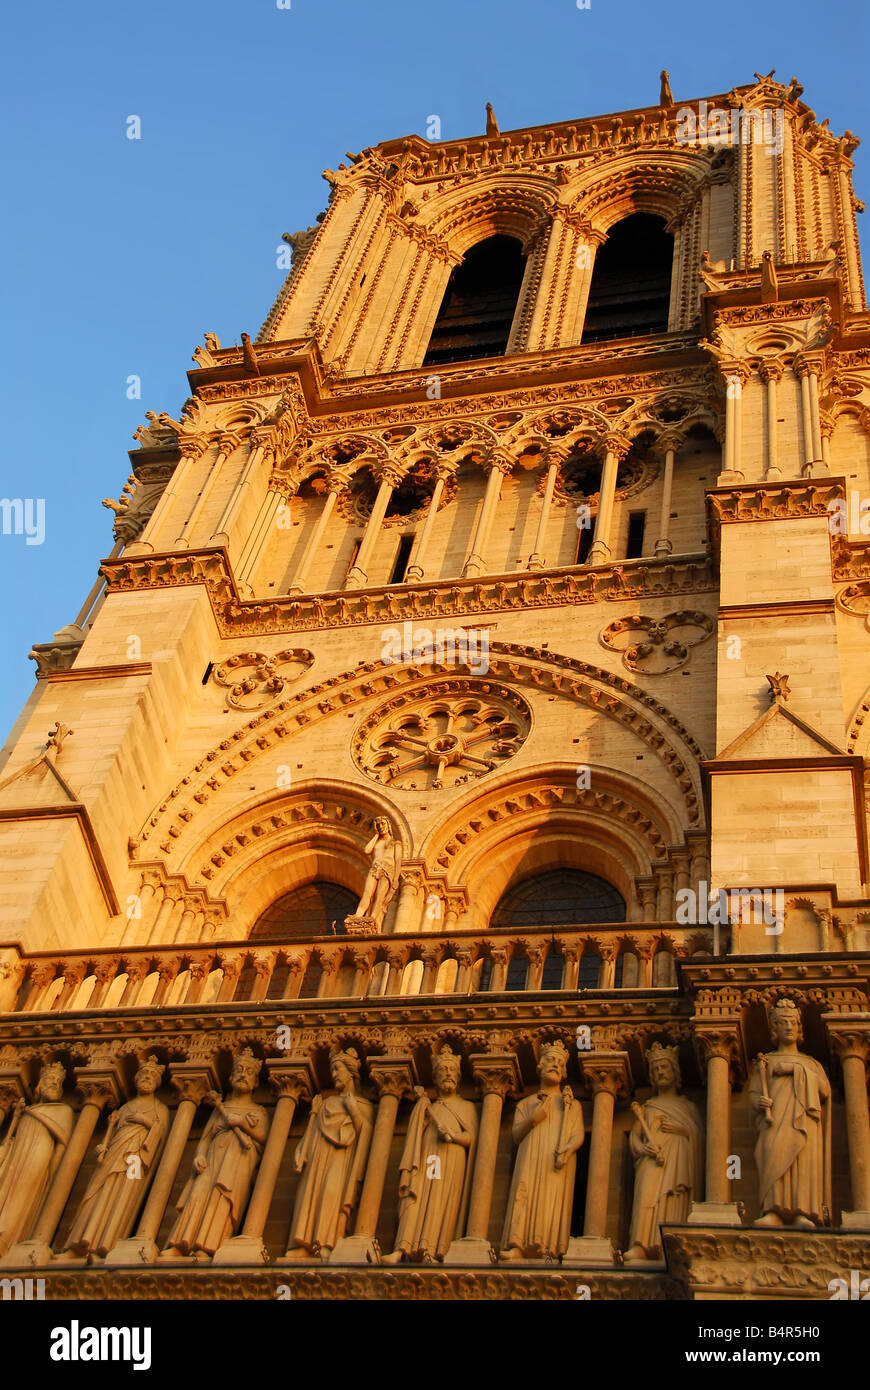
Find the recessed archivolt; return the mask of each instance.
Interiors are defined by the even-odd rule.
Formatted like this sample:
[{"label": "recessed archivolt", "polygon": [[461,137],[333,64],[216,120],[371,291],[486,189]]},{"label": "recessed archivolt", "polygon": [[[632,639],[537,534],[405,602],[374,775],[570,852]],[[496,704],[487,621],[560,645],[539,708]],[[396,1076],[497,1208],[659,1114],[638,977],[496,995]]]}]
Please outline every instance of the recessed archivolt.
[{"label": "recessed archivolt", "polygon": [[553,180],[540,176],[507,179],[501,174],[494,174],[432,198],[426,205],[420,224],[427,232],[443,240],[453,253],[461,257],[474,245],[491,236],[501,234],[515,237],[525,244],[555,207],[557,190]]},{"label": "recessed archivolt", "polygon": [[635,212],[649,212],[669,220],[678,212],[683,201],[699,192],[709,168],[707,160],[699,161],[697,154],[675,155],[666,161],[654,160],[646,161],[634,154],[623,159],[608,162],[606,172],[597,172],[585,187],[579,187],[571,206],[572,214],[585,219],[598,231],[605,233],[614,225]]},{"label": "recessed archivolt", "polygon": [[368,865],[364,850],[372,836],[376,817],[385,817],[402,845],[404,859],[412,854],[412,836],[406,818],[393,802],[367,789],[334,780],[308,780],[264,800],[261,795],[233,813],[228,819],[215,817],[203,838],[188,852],[181,868],[191,882],[209,882],[210,896],[225,898],[231,911],[245,903],[245,919],[251,921],[278,896],[321,876],[361,893]]},{"label": "recessed archivolt", "polygon": [[[321,719],[416,684],[423,695],[433,677],[448,685],[451,677],[465,683],[473,673],[466,664],[446,665],[435,661],[397,666],[369,661],[287,698],[246,722],[199,760],[154,810],[131,845],[133,853],[156,842],[164,854],[171,855],[200,811],[233,778],[259,756]],[[495,643],[490,648],[489,675],[500,681],[553,692],[619,722],[644,742],[664,764],[679,788],[690,825],[702,823],[697,764],[705,756],[697,742],[663,704],[627,680],[590,664],[532,647]]]},{"label": "recessed archivolt", "polygon": [[443,872],[451,883],[465,885],[474,914],[487,923],[501,895],[516,882],[555,868],[574,868],[598,874],[617,886],[630,909],[636,906],[635,879],[650,877],[655,864],[666,862],[671,847],[682,844],[686,828],[660,798],[657,802],[642,784],[611,768],[594,766],[589,788],[577,788],[576,767],[555,765],[512,777],[507,773],[450,809],[449,815],[432,829],[418,852],[431,870]]}]

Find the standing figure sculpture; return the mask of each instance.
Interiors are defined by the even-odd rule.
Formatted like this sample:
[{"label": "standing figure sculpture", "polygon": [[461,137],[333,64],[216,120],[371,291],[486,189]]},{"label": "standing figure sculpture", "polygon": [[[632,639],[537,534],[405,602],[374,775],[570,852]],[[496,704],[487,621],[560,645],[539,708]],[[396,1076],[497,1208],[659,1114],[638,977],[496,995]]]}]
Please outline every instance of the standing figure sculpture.
[{"label": "standing figure sculpture", "polygon": [[61,1063],[49,1063],[42,1067],[35,1091],[35,1102],[28,1106],[22,1098],[16,1102],[6,1139],[0,1148],[0,1259],[16,1242],[26,1239],[35,1221],[73,1130],[73,1109],[62,1100],[65,1071]]},{"label": "standing figure sculpture", "polygon": [[831,1149],[830,1084],[821,1064],[797,1049],[801,1034],[800,1012],[792,999],[783,999],[767,1011],[776,1049],[756,1059],[750,1085],[750,1102],[756,1115],[757,1137],[754,1154],[758,1171],[761,1214],[755,1226],[792,1226],[804,1228],[825,1224],[830,1220]]},{"label": "standing figure sculpture", "polygon": [[478,1126],[476,1105],[456,1095],[462,1062],[447,1045],[434,1057],[433,1074],[438,1096],[431,1102],[422,1087],[415,1088],[418,1100],[412,1112],[400,1165],[398,1232],[394,1252],[385,1258],[385,1263],[397,1263],[403,1258],[414,1261],[442,1260],[455,1236],[463,1230],[468,1204]]},{"label": "standing figure sculpture", "polygon": [[175,1258],[199,1251],[212,1255],[239,1226],[268,1130],[268,1118],[265,1109],[251,1100],[263,1064],[248,1047],[235,1058],[232,1069],[230,1097],[224,1101],[216,1091],[204,1097],[214,1110],[204,1129],[193,1159],[193,1172],[176,1203],[179,1213],[162,1258]]},{"label": "standing figure sculpture", "polygon": [[359,1096],[356,1089],[361,1067],[360,1059],[353,1048],[334,1052],[330,1060],[330,1070],[337,1094],[324,1098],[319,1093],[314,1099],[305,1133],[295,1152],[294,1163],[297,1172],[302,1172],[291,1223],[288,1259],[327,1258],[338,1241],[345,1235],[349,1220],[357,1204],[373,1129],[374,1107],[371,1102]]},{"label": "standing figure sculpture", "polygon": [[500,1260],[509,1261],[533,1258],[557,1259],[565,1253],[569,1241],[577,1151],[585,1140],[581,1106],[568,1085],[562,1085],[566,1077],[568,1053],[563,1043],[559,1041],[543,1045],[538,1062],[539,1091],[517,1103],[512,1132],[518,1151],[508,1199]]},{"label": "standing figure sculpture", "polygon": [[361,899],[353,916],[358,919],[369,919],[379,928],[382,924],[388,906],[397,888],[402,861],[401,842],[392,836],[389,820],[385,817],[377,817],[374,823],[376,832],[365,847],[365,854],[372,856]]},{"label": "standing figure sculpture", "polygon": [[155,1096],[165,1069],[153,1055],[141,1061],[135,1079],[137,1096],[112,1113],[104,1140],[97,1150],[97,1164],[82,1198],[67,1241],[67,1250],[72,1256],[103,1257],[119,1241],[131,1233],[137,1211],[146,1193],[164,1142],[169,1120],[168,1107]]},{"label": "standing figure sculpture", "polygon": [[636,1119],[629,1136],[629,1146],[635,1166],[634,1196],[628,1249],[624,1257],[626,1263],[660,1259],[662,1255],[660,1226],[665,1223],[685,1223],[693,1200],[700,1192],[703,1170],[703,1131],[701,1115],[696,1106],[680,1095],[680,1075],[677,1048],[655,1043],[646,1053],[655,1094],[641,1107],[638,1103],[632,1106]]}]

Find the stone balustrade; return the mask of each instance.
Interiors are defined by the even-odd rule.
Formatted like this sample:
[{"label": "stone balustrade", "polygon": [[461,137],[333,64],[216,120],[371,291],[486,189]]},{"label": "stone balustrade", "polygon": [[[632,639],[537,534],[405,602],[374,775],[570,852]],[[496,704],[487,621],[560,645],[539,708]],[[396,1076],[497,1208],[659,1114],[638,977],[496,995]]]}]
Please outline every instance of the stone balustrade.
[{"label": "stone balustrade", "polygon": [[372,996],[470,995],[478,993],[669,988],[676,985],[675,960],[711,954],[712,934],[694,927],[624,924],[580,928],[542,927],[516,932],[504,930],[480,936],[463,934],[412,936],[307,938],[284,944],[246,942],[204,947],[132,947],[100,952],[76,951],[20,955],[15,947],[0,947],[0,1012],[47,1013],[322,998],[359,999]]}]

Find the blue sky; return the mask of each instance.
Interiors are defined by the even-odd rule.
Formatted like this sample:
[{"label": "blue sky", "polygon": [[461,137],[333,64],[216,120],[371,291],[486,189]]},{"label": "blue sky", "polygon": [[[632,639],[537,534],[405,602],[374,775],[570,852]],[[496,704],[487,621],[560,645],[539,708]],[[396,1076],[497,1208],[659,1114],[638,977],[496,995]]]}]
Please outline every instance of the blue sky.
[{"label": "blue sky", "polygon": [[[866,62],[869,32],[867,0],[831,0],[824,7],[801,0],[734,1],[697,7],[671,0],[593,0],[585,11],[573,0],[291,0],[287,10],[273,0],[153,0],[140,4],[44,1],[8,12],[4,25],[3,250],[3,451],[0,496],[46,498],[45,541],[28,547],[23,536],[0,535],[0,583],[5,599],[0,636],[0,741],[34,685],[30,647],[73,619],[111,544],[111,516],[99,499],[117,496],[129,469],[126,453],[146,408],[176,413],[186,396],[191,351],[207,329],[232,344],[243,330],[255,336],[284,278],[275,261],[281,233],[309,225],[327,201],[321,171],[366,145],[425,129],[428,116],[440,115],[444,140],[483,131],[485,101],[491,100],[503,130],[656,103],[659,70],[668,67],[676,99],[713,95],[776,67],[780,80],[798,75],[810,105],[838,133],[849,127],[870,143]],[[870,201],[870,160],[862,145],[856,156],[858,195]],[[142,400],[127,400],[127,377],[141,377]],[[129,115],[141,118],[141,140],[125,138]]]}]

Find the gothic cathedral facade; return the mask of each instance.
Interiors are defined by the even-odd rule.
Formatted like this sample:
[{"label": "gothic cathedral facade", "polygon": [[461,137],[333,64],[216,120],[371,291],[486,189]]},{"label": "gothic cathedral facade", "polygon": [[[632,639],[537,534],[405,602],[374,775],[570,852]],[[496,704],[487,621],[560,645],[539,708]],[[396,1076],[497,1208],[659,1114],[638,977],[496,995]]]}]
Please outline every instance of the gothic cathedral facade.
[{"label": "gothic cathedral facade", "polygon": [[180,419],[149,411],[114,518],[115,545],[77,619],[34,648],[37,684],[8,743],[0,781],[0,1273],[44,1276],[48,1296],[401,1297],[671,1299],[819,1297],[867,1264],[870,1245],[870,880],[867,803],[870,738],[870,339],[851,177],[855,138],[820,125],[798,86],[765,78],[717,97],[617,114],[454,141],[390,140],[327,172],[328,210],[287,242],[289,273],[258,337],[198,346]]}]

